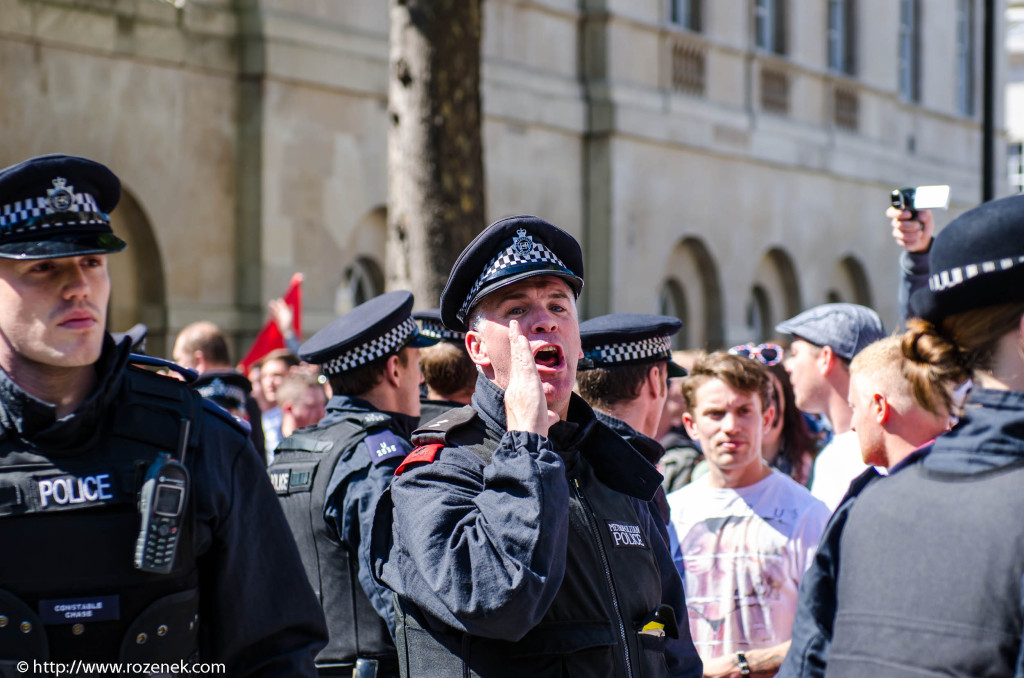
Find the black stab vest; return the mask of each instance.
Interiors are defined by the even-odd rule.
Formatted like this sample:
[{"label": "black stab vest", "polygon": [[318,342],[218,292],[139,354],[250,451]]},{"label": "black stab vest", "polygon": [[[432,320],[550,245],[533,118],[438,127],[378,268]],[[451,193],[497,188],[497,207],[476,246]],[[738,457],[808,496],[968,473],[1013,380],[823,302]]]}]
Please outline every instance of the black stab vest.
[{"label": "black stab vest", "polygon": [[[386,623],[377,613],[358,581],[357,553],[352,552],[347,544],[340,542],[335,532],[323,519],[327,486],[338,464],[347,464],[352,474],[372,466],[368,455],[354,455],[358,444],[367,436],[368,430],[360,415],[354,413],[325,427],[307,428],[283,440],[277,449],[268,472],[296,541],[307,575],[324,611],[329,631],[329,642],[316,657],[318,668],[351,665],[358,658],[380,659],[386,663],[394,661],[395,647]],[[382,422],[380,412],[367,413],[378,428]]]},{"label": "black stab vest", "polygon": [[[133,567],[134,550],[140,523],[136,498],[148,467],[163,452],[178,457],[182,448],[192,451],[198,446],[201,403],[197,394],[181,382],[128,366],[119,389],[92,439],[83,449],[50,454],[12,436],[0,441],[0,672],[16,660],[173,662],[198,657],[199,599],[195,549],[194,494],[191,490],[174,568],[168,575],[141,572]],[[183,420],[191,422],[188,442],[181,441]]]}]

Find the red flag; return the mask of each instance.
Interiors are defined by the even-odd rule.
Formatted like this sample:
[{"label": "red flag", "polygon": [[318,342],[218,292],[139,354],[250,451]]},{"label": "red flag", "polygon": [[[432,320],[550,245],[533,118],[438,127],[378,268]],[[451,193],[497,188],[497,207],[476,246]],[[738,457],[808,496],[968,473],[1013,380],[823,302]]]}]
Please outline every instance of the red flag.
[{"label": "red flag", "polygon": [[[272,317],[265,324],[255,339],[249,351],[239,363],[240,370],[244,374],[248,374],[249,369],[265,355],[276,349],[285,348],[284,338]],[[303,277],[301,273],[296,273],[292,277],[287,290],[283,297],[284,301],[292,311],[293,317],[292,325],[296,337],[301,337],[301,285]]]}]

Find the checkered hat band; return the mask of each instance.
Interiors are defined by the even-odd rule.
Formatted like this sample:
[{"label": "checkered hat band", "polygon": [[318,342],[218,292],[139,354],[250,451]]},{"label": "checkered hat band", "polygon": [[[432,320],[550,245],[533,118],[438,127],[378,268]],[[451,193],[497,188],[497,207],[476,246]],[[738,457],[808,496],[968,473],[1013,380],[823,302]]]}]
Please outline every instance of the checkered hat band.
[{"label": "checkered hat band", "polygon": [[421,320],[421,327],[420,332],[423,336],[440,341],[447,341],[462,342],[465,337],[464,333],[451,330],[441,324],[429,321]]},{"label": "checkered hat band", "polygon": [[931,275],[929,279],[929,287],[932,292],[940,292],[944,290],[954,288],[971,279],[988,274],[1008,270],[1024,263],[1024,256],[1018,256],[957,267]]},{"label": "checkered hat band", "polygon": [[[99,209],[92,195],[87,193],[75,193],[67,210],[56,210],[51,207],[51,199],[47,197],[38,197],[3,205],[0,209],[0,231],[19,233],[40,228],[45,228],[70,224],[97,223],[109,223]],[[67,221],[56,222],[49,220],[43,223],[23,223],[54,215],[67,216]]]},{"label": "checkered hat band", "polygon": [[200,395],[206,398],[220,397],[233,399],[240,403],[244,403],[246,398],[246,393],[242,388],[226,384],[218,379],[209,384],[196,388]]},{"label": "checkered hat band", "polygon": [[459,319],[464,319],[469,311],[472,300],[483,285],[497,277],[502,270],[519,265],[533,263],[540,263],[553,264],[567,270],[566,266],[551,250],[541,243],[534,241],[531,251],[525,254],[518,251],[514,243],[501,252],[490,261],[472,287],[458,313]]},{"label": "checkered hat band", "polygon": [[671,360],[671,344],[668,337],[653,337],[633,342],[612,344],[599,346],[587,352],[587,356],[596,362],[605,364],[626,363],[643,360],[658,359]]},{"label": "checkered hat band", "polygon": [[322,371],[326,374],[336,374],[354,368],[395,352],[405,344],[409,338],[416,334],[417,328],[415,321],[410,317],[385,334],[346,352],[345,353],[322,364]]}]

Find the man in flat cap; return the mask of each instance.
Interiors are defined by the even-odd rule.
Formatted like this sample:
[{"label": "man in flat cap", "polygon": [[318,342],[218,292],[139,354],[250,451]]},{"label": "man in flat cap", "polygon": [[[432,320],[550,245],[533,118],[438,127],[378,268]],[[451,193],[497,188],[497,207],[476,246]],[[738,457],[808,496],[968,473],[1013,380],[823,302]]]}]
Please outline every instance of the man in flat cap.
[{"label": "man in flat cap", "polygon": [[471,404],[421,428],[413,438],[419,447],[408,456],[378,504],[372,554],[375,573],[396,594],[396,637],[403,676],[449,675],[524,676],[602,675],[698,676],[702,669],[686,629],[683,589],[648,506],[662,478],[631,446],[596,418],[592,409],[573,390],[581,348],[575,300],[583,284],[582,251],[571,235],[537,217],[517,216],[494,222],[469,245],[456,262],[441,299],[441,316],[447,328],[467,332],[466,347],[481,373]]},{"label": "man in flat cap", "polygon": [[421,351],[421,366],[426,386],[426,394],[421,399],[420,423],[425,424],[452,409],[470,404],[477,378],[478,372],[465,347],[465,333],[448,329],[441,322],[439,308],[413,313],[413,317],[419,322],[421,333],[425,336],[436,339],[438,343]]},{"label": "man in flat cap", "polygon": [[314,676],[313,656],[325,639],[324,623],[303,573],[298,554],[261,462],[242,429],[220,409],[208,406],[188,384],[129,365],[130,339],[116,344],[104,328],[111,286],[106,258],[126,246],[111,230],[108,215],[119,200],[120,182],[105,166],[83,158],[51,154],[0,170],[0,543],[4,544],[0,591],[0,655],[0,666],[26,661],[31,673],[49,673],[38,661],[183,662],[185,674],[196,661],[224,664],[224,673],[235,676]]},{"label": "man in flat cap", "polygon": [[320,366],[332,390],[325,417],[314,427],[302,429],[282,441],[268,470],[298,544],[308,575],[326,615],[330,634],[329,644],[315,659],[321,675],[394,676],[399,672],[393,639],[394,613],[391,594],[372,579],[368,558],[373,512],[376,501],[391,481],[395,469],[411,448],[409,438],[418,421],[420,385],[419,349],[434,344],[434,340],[420,335],[412,317],[413,295],[406,291],[396,291],[370,299],[315,334],[300,349],[301,359]]},{"label": "man in flat cap", "polygon": [[798,409],[813,414],[824,414],[833,426],[834,438],[818,455],[814,467],[811,493],[834,511],[849,488],[851,481],[865,470],[856,433],[850,429],[852,412],[848,402],[850,360],[865,347],[885,336],[883,324],[875,311],[860,305],[848,303],[831,303],[814,307],[777,325],[775,331],[793,336],[793,342],[784,363],[791,380]]},{"label": "man in flat cap", "polygon": [[[577,391],[594,408],[597,418],[628,441],[651,464],[655,466],[666,452],[655,438],[668,394],[668,379],[686,376],[686,370],[672,361],[671,339],[683,326],[678,318],[659,315],[618,313],[597,317],[581,323],[580,330],[584,359],[578,367]],[[652,502],[652,507],[665,524],[659,528],[668,544],[669,508],[664,489],[660,486]]]}]

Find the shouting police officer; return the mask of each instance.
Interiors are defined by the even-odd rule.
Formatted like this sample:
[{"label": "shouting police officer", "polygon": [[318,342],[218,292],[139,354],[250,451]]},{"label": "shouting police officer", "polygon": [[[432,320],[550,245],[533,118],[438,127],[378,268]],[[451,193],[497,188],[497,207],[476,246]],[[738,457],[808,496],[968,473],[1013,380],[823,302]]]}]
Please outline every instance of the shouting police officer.
[{"label": "shouting police officer", "polygon": [[104,331],[110,287],[106,256],[126,247],[111,231],[108,215],[120,197],[120,182],[105,166],[82,158],[51,154],[0,170],[0,544],[4,544],[0,581],[0,671],[18,661],[224,662],[229,676],[313,676],[313,655],[324,640],[323,622],[262,465],[246,436],[219,408],[208,408],[188,384],[128,365],[131,339],[118,344]]},{"label": "shouting police officer", "polygon": [[369,538],[376,501],[390,482],[395,469],[411,448],[408,439],[418,420],[420,384],[419,350],[436,342],[420,335],[410,314],[414,296],[406,291],[396,291],[371,299],[317,333],[299,348],[302,359],[320,365],[334,393],[327,405],[327,413],[317,426],[300,430],[281,442],[269,471],[297,541],[309,578],[320,598],[329,623],[330,641],[316,659],[320,675],[396,676],[398,669],[393,640],[394,614],[390,593],[374,582],[369,569]]},{"label": "shouting police officer", "polygon": [[458,258],[440,301],[445,326],[467,332],[466,348],[481,371],[471,405],[451,412],[418,431],[413,441],[420,446],[407,457],[377,508],[372,555],[376,575],[396,593],[396,636],[403,675],[528,676],[599,675],[630,676],[700,676],[702,667],[689,637],[682,585],[647,505],[662,478],[629,444],[596,418],[592,409],[572,391],[581,348],[575,300],[582,286],[582,251],[571,235],[536,217],[522,216],[500,220],[483,231]]}]

